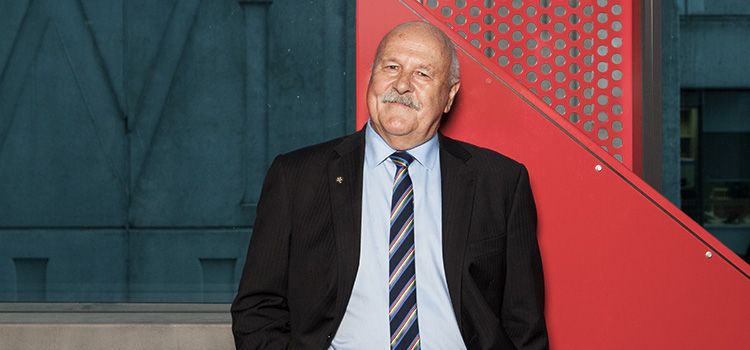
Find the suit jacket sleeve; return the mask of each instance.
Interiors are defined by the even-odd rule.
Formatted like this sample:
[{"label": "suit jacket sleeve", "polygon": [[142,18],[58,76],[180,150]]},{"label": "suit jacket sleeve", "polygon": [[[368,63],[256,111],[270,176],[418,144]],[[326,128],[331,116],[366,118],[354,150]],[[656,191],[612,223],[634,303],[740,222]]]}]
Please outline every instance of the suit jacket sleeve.
[{"label": "suit jacket sleeve", "polygon": [[530,186],[528,173],[525,167],[521,166],[513,196],[512,203],[507,223],[507,266],[505,287],[501,313],[503,326],[506,332],[518,349],[545,349],[549,347],[544,315],[544,290],[541,260],[536,233],[537,221],[536,210]]},{"label": "suit jacket sleeve", "polygon": [[280,157],[276,157],[266,176],[257,209],[257,215],[237,295],[231,307],[232,319],[232,329],[237,350],[262,349],[285,349],[289,341],[289,312],[287,303],[288,249],[291,230],[289,187]]}]

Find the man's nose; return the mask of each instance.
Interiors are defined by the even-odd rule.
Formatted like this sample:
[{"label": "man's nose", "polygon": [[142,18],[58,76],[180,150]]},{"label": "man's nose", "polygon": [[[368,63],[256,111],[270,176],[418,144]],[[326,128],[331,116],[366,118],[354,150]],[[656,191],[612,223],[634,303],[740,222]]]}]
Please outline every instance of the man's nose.
[{"label": "man's nose", "polygon": [[398,76],[394,84],[394,89],[400,94],[404,94],[408,92],[411,92],[412,88],[411,81],[411,75],[407,72],[402,71]]}]

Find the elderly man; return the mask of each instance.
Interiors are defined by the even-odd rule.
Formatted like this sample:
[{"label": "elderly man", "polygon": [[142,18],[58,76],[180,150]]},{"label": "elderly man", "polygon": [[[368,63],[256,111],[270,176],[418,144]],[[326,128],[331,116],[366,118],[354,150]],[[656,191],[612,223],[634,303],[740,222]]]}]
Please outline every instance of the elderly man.
[{"label": "elderly man", "polygon": [[237,349],[545,349],[548,345],[543,309],[544,299],[542,271],[536,236],[536,212],[525,166],[497,153],[448,138],[437,132],[443,114],[449,111],[460,86],[458,60],[452,43],[440,29],[423,22],[408,22],[395,27],[379,43],[366,96],[370,119],[366,127],[355,134],[276,157],[266,177],[239,291],[232,306],[233,328]]}]

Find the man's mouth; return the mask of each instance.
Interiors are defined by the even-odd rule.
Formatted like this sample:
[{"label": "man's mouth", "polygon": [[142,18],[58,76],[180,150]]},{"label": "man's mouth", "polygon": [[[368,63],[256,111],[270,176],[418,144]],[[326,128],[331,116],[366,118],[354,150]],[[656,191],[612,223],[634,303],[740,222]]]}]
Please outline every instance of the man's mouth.
[{"label": "man's mouth", "polygon": [[394,91],[389,91],[383,95],[382,102],[385,103],[397,103],[402,105],[413,109],[417,111],[421,110],[422,106],[409,95],[401,95]]}]

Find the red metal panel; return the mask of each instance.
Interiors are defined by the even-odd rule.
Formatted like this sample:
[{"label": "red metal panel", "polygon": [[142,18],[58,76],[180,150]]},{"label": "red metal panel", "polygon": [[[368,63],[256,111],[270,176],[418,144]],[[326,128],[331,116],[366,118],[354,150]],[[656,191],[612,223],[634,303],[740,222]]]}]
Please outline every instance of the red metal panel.
[{"label": "red metal panel", "polygon": [[[746,321],[750,311],[750,267],[609,154],[583,130],[542,101],[518,75],[497,64],[497,54],[490,58],[446,24],[441,14],[412,0],[360,1],[357,5],[357,66],[358,126],[368,118],[364,99],[370,66],[378,40],[392,27],[404,21],[426,20],[443,29],[460,47],[459,54],[462,66],[462,87],[453,112],[442,129],[446,134],[500,151],[526,164],[529,169],[539,212],[539,234],[547,286],[547,315],[552,345],[556,349],[746,349]],[[581,1],[577,11],[589,4],[596,6],[607,1]],[[623,98],[623,111],[632,108],[633,100]],[[569,1],[553,1],[554,5],[569,6]],[[624,60],[633,56],[624,53],[622,65],[633,66]],[[622,92],[632,91],[632,87],[622,85]],[[510,8],[515,3],[522,1],[503,1]],[[623,76],[622,81],[633,79]]]}]

